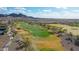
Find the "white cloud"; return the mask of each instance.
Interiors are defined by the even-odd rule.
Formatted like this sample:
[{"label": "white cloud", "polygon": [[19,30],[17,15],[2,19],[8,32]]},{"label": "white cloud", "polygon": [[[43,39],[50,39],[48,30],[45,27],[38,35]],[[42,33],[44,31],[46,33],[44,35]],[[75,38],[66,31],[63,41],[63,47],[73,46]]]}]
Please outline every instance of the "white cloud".
[{"label": "white cloud", "polygon": [[52,12],[52,10],[50,9],[46,9],[41,11],[45,12]]},{"label": "white cloud", "polygon": [[28,12],[32,12],[32,10],[27,10]]},{"label": "white cloud", "polygon": [[72,10],[72,12],[79,12],[79,10]]},{"label": "white cloud", "polygon": [[[52,9],[46,9],[40,10],[34,13],[32,10],[26,8],[20,7],[17,8],[17,7],[13,10],[9,10],[8,13],[14,12],[17,13],[22,13],[27,15],[30,16],[44,18],[76,18],[77,19],[78,18],[79,20],[79,10],[77,9],[74,10],[74,9],[70,11],[68,10],[62,10],[61,12],[56,11],[52,11]],[[4,13],[5,11],[5,14],[7,9],[8,11],[8,9],[4,7],[0,7],[0,11],[4,10],[3,11],[2,13]],[[58,8],[62,8],[63,9],[63,7],[55,7]],[[65,6],[64,9],[67,9]]]},{"label": "white cloud", "polygon": [[5,7],[0,7],[0,10],[9,10]]},{"label": "white cloud", "polygon": [[63,13],[56,12],[44,13],[34,13],[36,14],[32,13],[28,13],[27,15],[35,17],[46,18],[70,18],[79,19],[79,13],[76,13],[67,11],[63,11]]},{"label": "white cloud", "polygon": [[23,7],[17,7],[12,11],[15,13],[21,13],[25,14],[27,9]]},{"label": "white cloud", "polygon": [[58,18],[59,16],[59,14],[54,12],[55,13],[45,13],[39,12],[41,13],[27,13],[27,15],[35,17],[44,18],[52,18],[57,16]]},{"label": "white cloud", "polygon": [[26,8],[22,7],[17,7],[14,9],[19,10],[26,10]]},{"label": "white cloud", "polygon": [[62,7],[59,6],[55,8],[59,8],[68,9],[68,7]]},{"label": "white cloud", "polygon": [[[27,12],[25,8],[16,8],[15,12],[19,12],[27,15],[30,16],[43,18],[75,18],[75,19],[79,18],[79,14],[79,10],[71,10],[71,12],[67,10],[59,12],[54,11],[56,12],[54,12],[50,9],[39,10],[39,11],[35,13],[31,13],[34,11],[30,10],[27,9]],[[56,8],[61,8],[68,9],[66,7],[58,7]],[[77,11],[78,13],[76,13]],[[73,13],[73,11],[74,11],[74,12]]]}]

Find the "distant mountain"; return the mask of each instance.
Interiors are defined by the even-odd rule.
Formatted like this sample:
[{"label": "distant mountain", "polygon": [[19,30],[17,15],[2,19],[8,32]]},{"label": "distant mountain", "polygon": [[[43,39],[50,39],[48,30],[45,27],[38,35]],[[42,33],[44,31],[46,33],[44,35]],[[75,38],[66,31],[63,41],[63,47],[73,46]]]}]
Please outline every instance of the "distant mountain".
[{"label": "distant mountain", "polygon": [[6,17],[8,15],[2,14],[0,14],[0,17]]},{"label": "distant mountain", "polygon": [[11,19],[12,17],[16,19],[18,16],[18,19],[31,20],[39,21],[40,19],[40,22],[52,22],[50,23],[55,22],[79,22],[79,19],[70,19],[58,18],[37,18],[30,16],[25,15],[20,13],[19,14],[13,13],[9,14],[0,14],[0,17],[3,17],[5,20],[5,17],[9,17],[9,15]]},{"label": "distant mountain", "polygon": [[6,16],[17,17],[27,17],[27,16],[20,13],[21,14],[18,14],[12,13]]},{"label": "distant mountain", "polygon": [[19,13],[21,14],[12,13],[10,14],[0,14],[0,17],[9,17],[7,16],[16,17],[28,17],[26,15]]}]

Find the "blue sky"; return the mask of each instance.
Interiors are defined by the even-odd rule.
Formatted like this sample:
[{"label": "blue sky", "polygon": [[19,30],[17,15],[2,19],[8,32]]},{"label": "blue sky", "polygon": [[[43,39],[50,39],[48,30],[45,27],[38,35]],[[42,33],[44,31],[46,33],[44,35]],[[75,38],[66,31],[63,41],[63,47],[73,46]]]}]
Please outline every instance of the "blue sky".
[{"label": "blue sky", "polygon": [[5,14],[16,13],[20,13],[24,14],[28,16],[38,17],[43,18],[74,18],[79,19],[79,7],[0,7],[0,14]]}]

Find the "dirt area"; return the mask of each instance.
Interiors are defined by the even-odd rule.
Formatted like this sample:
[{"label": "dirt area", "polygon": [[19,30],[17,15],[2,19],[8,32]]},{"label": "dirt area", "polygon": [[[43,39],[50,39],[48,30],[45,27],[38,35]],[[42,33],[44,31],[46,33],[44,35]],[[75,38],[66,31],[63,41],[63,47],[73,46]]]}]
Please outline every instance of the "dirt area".
[{"label": "dirt area", "polygon": [[36,40],[35,41],[36,44],[39,49],[43,48],[47,48],[50,49],[51,48],[53,50],[59,51],[63,51],[64,49],[61,44],[60,41],[61,40],[57,37],[53,35],[50,36],[45,38],[39,38],[39,41],[38,39]]},{"label": "dirt area", "polygon": [[8,42],[9,38],[7,35],[1,35],[0,38],[0,50],[2,50],[2,49],[7,42]]}]

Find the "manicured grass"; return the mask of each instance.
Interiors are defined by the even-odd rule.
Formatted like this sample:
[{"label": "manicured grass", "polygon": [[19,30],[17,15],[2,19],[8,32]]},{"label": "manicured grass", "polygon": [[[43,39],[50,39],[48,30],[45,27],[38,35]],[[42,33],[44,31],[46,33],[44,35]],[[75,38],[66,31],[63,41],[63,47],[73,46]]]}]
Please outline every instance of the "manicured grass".
[{"label": "manicured grass", "polygon": [[36,36],[42,37],[46,37],[50,35],[47,29],[44,28],[40,26],[35,24],[36,25],[31,25],[25,22],[19,22],[19,25],[22,29],[27,30],[33,35]]}]

